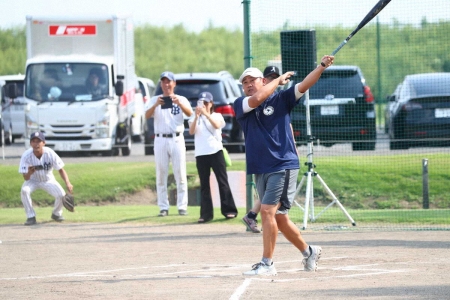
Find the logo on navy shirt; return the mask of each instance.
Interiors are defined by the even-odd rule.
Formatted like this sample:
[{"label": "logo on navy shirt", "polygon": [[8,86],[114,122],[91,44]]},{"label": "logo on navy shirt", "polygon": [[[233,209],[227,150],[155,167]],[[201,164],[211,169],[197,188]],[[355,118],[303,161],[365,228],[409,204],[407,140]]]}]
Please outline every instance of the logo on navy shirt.
[{"label": "logo on navy shirt", "polygon": [[273,114],[274,112],[274,108],[271,106],[267,106],[269,107],[265,107],[263,111],[264,115],[269,116]]}]

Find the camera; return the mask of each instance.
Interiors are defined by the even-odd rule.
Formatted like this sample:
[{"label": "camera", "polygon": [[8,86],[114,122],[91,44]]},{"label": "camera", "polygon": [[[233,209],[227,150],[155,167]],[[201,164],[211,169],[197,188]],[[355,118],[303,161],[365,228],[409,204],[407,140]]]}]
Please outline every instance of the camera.
[{"label": "camera", "polygon": [[197,107],[204,107],[204,101],[202,100],[198,100],[197,103]]},{"label": "camera", "polygon": [[36,165],[34,166],[33,166],[35,170],[43,170],[44,168],[44,166],[40,165]]},{"label": "camera", "polygon": [[165,96],[161,98],[164,100],[164,104],[160,107],[163,109],[168,109],[173,107],[172,100],[173,99],[169,96]]}]

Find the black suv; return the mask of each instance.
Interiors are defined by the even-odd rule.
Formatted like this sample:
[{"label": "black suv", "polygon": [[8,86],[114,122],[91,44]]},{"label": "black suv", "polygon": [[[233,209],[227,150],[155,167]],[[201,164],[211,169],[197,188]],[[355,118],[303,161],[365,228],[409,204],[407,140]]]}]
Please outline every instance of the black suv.
[{"label": "black suv", "polygon": [[[325,70],[318,81],[309,91],[309,98],[311,133],[312,136],[319,140],[321,145],[330,146],[339,142],[352,142],[352,150],[374,150],[376,141],[376,124],[374,102],[374,98],[369,87],[366,83],[360,68],[356,66],[331,66]],[[306,114],[305,95],[291,113],[291,119],[297,144],[304,144],[308,142],[306,123]]]},{"label": "black suv", "polygon": [[[241,91],[236,81],[230,73],[226,71],[222,71],[217,73],[185,73],[175,74],[176,83],[175,94],[182,95],[188,99],[193,109],[196,107],[199,94],[204,91],[208,91],[213,95],[215,107],[215,112],[223,114],[226,124],[222,131],[222,142],[230,152],[245,152],[244,136],[239,124],[236,120],[233,104],[236,99],[241,96]],[[194,149],[194,136],[189,134],[188,118],[185,118],[185,128],[184,135],[187,149]],[[154,132],[149,130],[145,132],[146,142],[146,155],[152,154]],[[160,83],[158,82],[155,95],[162,94]],[[153,124],[148,124],[147,127],[153,129]],[[149,118],[146,122],[153,122],[153,118]]]}]

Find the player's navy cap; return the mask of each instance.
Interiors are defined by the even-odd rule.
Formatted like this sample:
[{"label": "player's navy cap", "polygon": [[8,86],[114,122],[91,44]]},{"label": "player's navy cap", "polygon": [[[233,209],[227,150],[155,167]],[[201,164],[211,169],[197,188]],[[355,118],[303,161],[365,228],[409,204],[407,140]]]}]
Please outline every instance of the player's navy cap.
[{"label": "player's navy cap", "polygon": [[45,137],[43,133],[41,132],[35,132],[31,134],[30,137],[30,142],[33,138],[37,138],[40,139],[40,140],[45,142]]},{"label": "player's navy cap", "polygon": [[248,76],[250,76],[254,78],[262,78],[264,77],[263,74],[258,68],[250,67],[251,68],[247,68],[242,74],[239,79],[239,82],[242,83],[243,79]]},{"label": "player's navy cap", "polygon": [[199,94],[199,100],[202,100],[206,102],[211,102],[213,101],[213,97],[211,93],[207,92],[203,92]]},{"label": "player's navy cap", "polygon": [[274,66],[269,66],[265,68],[263,73],[264,77],[267,77],[271,75],[276,75],[277,79],[280,75],[280,72],[278,67]]},{"label": "player's navy cap", "polygon": [[171,81],[176,81],[175,78],[174,74],[172,72],[166,71],[164,72],[160,75],[160,79],[165,78],[169,79]]}]

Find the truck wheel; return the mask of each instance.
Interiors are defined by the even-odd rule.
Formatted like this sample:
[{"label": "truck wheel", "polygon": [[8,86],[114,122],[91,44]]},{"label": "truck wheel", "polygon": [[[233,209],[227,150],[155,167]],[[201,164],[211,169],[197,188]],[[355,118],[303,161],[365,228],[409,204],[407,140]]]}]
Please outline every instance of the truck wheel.
[{"label": "truck wheel", "polygon": [[121,148],[122,156],[129,156],[131,152],[131,142],[130,138],[127,138],[126,142],[126,146]]},{"label": "truck wheel", "polygon": [[114,146],[111,150],[105,151],[101,152],[102,156],[112,157],[110,156],[118,156],[119,152],[119,148],[115,147]]}]

